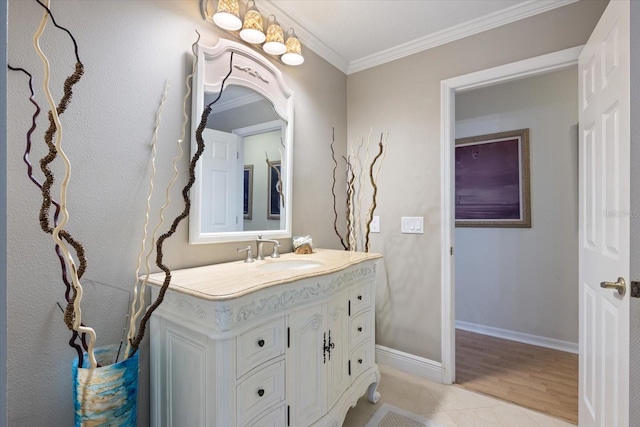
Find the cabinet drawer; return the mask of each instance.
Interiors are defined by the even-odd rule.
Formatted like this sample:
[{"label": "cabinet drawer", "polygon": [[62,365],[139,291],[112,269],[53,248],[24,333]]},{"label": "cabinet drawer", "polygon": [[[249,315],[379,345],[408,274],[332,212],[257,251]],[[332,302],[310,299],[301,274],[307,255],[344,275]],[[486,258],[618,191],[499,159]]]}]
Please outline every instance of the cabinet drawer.
[{"label": "cabinet drawer", "polygon": [[286,409],[284,405],[283,405],[273,410],[272,410],[265,414],[259,414],[256,418],[251,420],[248,424],[244,425],[247,427],[282,427],[286,425]]},{"label": "cabinet drawer", "polygon": [[284,354],[284,329],[285,327],[284,318],[279,318],[266,324],[261,325],[241,335],[237,339],[237,378],[241,377],[252,369],[265,362],[283,354]]},{"label": "cabinet drawer", "polygon": [[281,361],[265,367],[252,374],[243,381],[237,387],[237,419],[240,426],[251,425],[247,422],[252,420],[259,414],[285,400],[285,362]]},{"label": "cabinet drawer", "polygon": [[370,341],[368,341],[353,351],[351,358],[351,362],[352,380],[355,380],[362,372],[368,368],[373,365],[375,356],[373,347]]},{"label": "cabinet drawer", "polygon": [[372,337],[373,330],[372,325],[372,319],[371,310],[367,310],[367,311],[360,313],[351,320],[350,333],[350,350],[353,351],[357,347]]},{"label": "cabinet drawer", "polygon": [[368,284],[366,284],[349,291],[349,298],[351,306],[351,314],[352,316],[358,313],[363,310],[367,309],[371,307],[371,286]]}]

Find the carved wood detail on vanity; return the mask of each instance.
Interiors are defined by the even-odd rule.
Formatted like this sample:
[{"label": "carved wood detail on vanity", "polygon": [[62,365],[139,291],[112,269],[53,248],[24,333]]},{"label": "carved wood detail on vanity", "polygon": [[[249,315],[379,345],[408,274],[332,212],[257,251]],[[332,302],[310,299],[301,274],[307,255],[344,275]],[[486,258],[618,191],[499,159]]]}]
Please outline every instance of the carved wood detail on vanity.
[{"label": "carved wood detail on vanity", "polygon": [[[375,363],[375,280],[378,255],[340,251],[318,250],[310,255],[283,254],[280,261],[311,259],[322,266],[296,271],[274,271],[260,267],[277,261],[261,261],[252,264],[232,263],[174,271],[172,284],[163,305],[153,314],[151,326],[151,426],[168,426],[200,425],[209,427],[294,426],[336,427],[341,425],[350,406],[367,392],[370,399],[377,400],[378,369]],[[151,288],[157,295],[158,287]]]}]

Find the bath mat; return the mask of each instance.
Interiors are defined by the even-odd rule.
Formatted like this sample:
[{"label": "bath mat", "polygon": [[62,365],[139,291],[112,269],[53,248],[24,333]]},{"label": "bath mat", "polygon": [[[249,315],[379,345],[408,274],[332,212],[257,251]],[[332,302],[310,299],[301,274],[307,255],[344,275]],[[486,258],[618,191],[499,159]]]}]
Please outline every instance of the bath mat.
[{"label": "bath mat", "polygon": [[381,406],[367,423],[365,427],[439,427],[437,424],[423,417],[404,410],[385,403]]}]

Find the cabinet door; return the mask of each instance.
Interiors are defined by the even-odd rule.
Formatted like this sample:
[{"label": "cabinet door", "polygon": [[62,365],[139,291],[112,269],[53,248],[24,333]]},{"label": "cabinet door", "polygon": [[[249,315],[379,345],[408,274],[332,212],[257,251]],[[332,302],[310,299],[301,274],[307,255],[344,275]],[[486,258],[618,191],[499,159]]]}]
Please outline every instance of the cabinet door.
[{"label": "cabinet door", "polygon": [[327,406],[327,376],[323,354],[324,336],[326,329],[326,305],[320,304],[293,313],[289,316],[290,338],[290,355],[287,373],[288,390],[292,390],[291,399],[290,426],[308,426],[325,414]]},{"label": "cabinet door", "polygon": [[330,358],[327,359],[328,371],[328,403],[330,408],[334,405],[337,400],[350,385],[349,364],[349,326],[348,303],[348,295],[344,293],[328,303],[328,329],[330,334],[332,346],[330,353]]}]

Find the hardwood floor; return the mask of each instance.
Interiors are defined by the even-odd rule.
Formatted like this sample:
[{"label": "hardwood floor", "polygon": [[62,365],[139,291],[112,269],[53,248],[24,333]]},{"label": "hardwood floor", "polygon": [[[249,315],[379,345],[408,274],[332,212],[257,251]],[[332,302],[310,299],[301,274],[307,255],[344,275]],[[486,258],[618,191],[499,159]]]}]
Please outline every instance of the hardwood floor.
[{"label": "hardwood floor", "polygon": [[464,331],[456,329],[456,383],[467,389],[485,394],[557,417],[576,424],[578,420],[578,355]]}]

